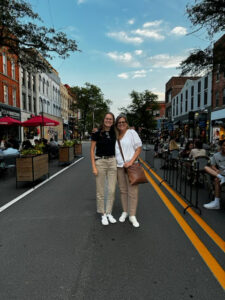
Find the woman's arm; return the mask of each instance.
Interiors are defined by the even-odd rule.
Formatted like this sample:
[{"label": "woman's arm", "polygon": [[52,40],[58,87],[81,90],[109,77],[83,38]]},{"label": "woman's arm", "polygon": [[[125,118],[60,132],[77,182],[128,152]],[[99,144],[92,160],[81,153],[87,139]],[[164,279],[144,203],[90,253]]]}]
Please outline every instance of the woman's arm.
[{"label": "woman's arm", "polygon": [[90,152],[92,167],[92,171],[94,175],[97,175],[98,173],[95,162],[95,155],[96,141],[91,141],[91,147]]},{"label": "woman's arm", "polygon": [[129,167],[136,161],[142,150],[142,147],[138,147],[135,152],[132,158],[129,162],[124,163],[124,167],[127,168]]}]

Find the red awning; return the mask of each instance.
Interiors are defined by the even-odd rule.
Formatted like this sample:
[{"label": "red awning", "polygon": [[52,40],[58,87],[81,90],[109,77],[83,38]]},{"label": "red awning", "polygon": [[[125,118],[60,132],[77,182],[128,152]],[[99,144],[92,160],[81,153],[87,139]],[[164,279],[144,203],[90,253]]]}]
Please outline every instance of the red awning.
[{"label": "red awning", "polygon": [[0,125],[21,125],[22,123],[18,120],[14,119],[10,117],[2,117],[4,118],[0,118]]},{"label": "red awning", "polygon": [[36,116],[24,122],[22,122],[22,126],[27,127],[46,126],[56,126],[60,124],[59,122],[43,116],[44,117],[40,116]]}]

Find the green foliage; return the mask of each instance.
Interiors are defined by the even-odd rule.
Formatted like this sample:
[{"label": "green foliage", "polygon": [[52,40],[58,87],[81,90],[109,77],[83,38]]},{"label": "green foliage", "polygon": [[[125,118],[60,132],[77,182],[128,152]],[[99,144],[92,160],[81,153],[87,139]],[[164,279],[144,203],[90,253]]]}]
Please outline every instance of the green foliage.
[{"label": "green foliage", "polygon": [[62,145],[62,147],[71,147],[75,145],[73,144],[75,144],[73,140],[65,140]]},{"label": "green foliage", "polygon": [[42,149],[36,149],[30,148],[32,149],[21,150],[21,155],[24,156],[32,156],[39,155],[43,154],[43,153]]},{"label": "green foliage", "polygon": [[100,88],[94,85],[86,82],[84,87],[75,86],[71,88],[71,92],[76,96],[77,103],[74,103],[71,108],[74,111],[80,110],[82,117],[79,122],[78,127],[83,134],[83,136],[86,131],[91,132],[93,127],[100,125],[104,117],[105,113],[109,111],[109,106],[111,103],[111,101],[107,99],[104,99],[104,96]]},{"label": "green foliage", "polygon": [[38,14],[34,13],[30,4],[23,0],[0,0],[0,47],[7,47],[10,54],[18,56],[18,61],[27,69],[34,69],[42,71],[50,71],[50,65],[42,58],[49,59],[53,59],[51,52],[56,53],[62,58],[68,57],[70,51],[74,52],[79,50],[75,41],[67,38],[66,34],[62,32],[56,32],[54,28],[48,28],[44,26],[38,25],[38,23],[42,23],[42,21]]},{"label": "green foliage", "polygon": [[127,116],[128,120],[130,126],[134,126],[137,129],[141,129],[143,134],[148,135],[156,126],[156,121],[154,115],[154,111],[159,109],[159,106],[157,102],[158,96],[151,92],[151,91],[146,90],[142,93],[139,93],[135,91],[132,91],[130,95],[132,102],[127,108],[122,107],[121,109],[120,107],[121,112],[125,114]]},{"label": "green foliage", "polygon": [[187,15],[193,25],[197,29],[193,33],[199,31],[203,28],[207,30],[209,41],[211,40],[211,44],[207,48],[203,50],[199,49],[195,49],[189,54],[188,58],[181,62],[179,69],[181,69],[181,75],[185,75],[190,74],[196,75],[203,71],[210,71],[215,64],[219,64],[221,69],[224,70],[225,66],[225,61],[224,50],[219,52],[215,61],[213,57],[213,38],[216,34],[221,33],[225,31],[225,0],[195,0],[194,5],[187,5],[186,10]]}]

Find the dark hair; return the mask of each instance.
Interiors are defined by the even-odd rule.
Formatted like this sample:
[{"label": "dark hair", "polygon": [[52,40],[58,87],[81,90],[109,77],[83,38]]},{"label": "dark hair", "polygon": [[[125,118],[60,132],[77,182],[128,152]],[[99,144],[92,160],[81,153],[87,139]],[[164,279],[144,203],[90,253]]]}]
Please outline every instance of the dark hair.
[{"label": "dark hair", "polygon": [[194,141],[196,142],[194,143],[196,148],[198,149],[202,149],[202,147],[203,143],[201,141],[197,140],[198,141]]},{"label": "dark hair", "polygon": [[99,128],[100,134],[101,136],[101,131],[102,133],[105,129],[104,124],[104,120],[109,113],[113,118],[113,124],[110,129],[110,130],[114,130],[115,121],[115,117],[113,113],[111,112],[107,112],[104,116],[102,123]]},{"label": "dark hair", "polygon": [[194,144],[193,141],[188,141],[185,147],[185,150],[189,150],[189,148],[190,144]]},{"label": "dark hair", "polygon": [[4,144],[5,148],[8,149],[8,148],[12,148],[13,145],[9,142],[7,140]]},{"label": "dark hair", "polygon": [[225,139],[219,141],[219,146],[221,147],[225,141]]}]

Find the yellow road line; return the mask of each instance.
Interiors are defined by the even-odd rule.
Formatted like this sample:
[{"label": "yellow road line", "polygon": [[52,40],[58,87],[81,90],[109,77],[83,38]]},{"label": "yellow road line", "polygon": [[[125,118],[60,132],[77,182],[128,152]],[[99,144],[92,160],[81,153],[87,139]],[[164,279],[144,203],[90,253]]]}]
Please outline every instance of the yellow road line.
[{"label": "yellow road line", "polygon": [[198,237],[192,229],[184,219],[162,191],[160,188],[145,170],[145,172],[146,176],[153,187],[166,206],[174,217],[189,239],[200,255],[213,274],[220,284],[225,291],[225,272],[218,262],[217,261]]},{"label": "yellow road line", "polygon": [[[225,254],[225,242],[208,224],[191,208],[190,207],[187,211],[192,217],[199,225],[208,235],[217,245]],[[187,208],[187,204],[165,181],[147,165],[148,164],[141,159],[140,158],[141,161],[155,177],[159,182],[163,182],[161,183],[170,193],[180,204],[183,208]]]}]

